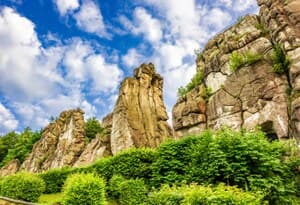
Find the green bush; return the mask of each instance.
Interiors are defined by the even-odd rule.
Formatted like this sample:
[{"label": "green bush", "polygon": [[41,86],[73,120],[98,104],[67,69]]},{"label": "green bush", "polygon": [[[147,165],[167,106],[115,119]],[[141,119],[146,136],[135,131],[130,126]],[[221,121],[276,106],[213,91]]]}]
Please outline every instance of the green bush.
[{"label": "green bush", "polygon": [[179,87],[178,90],[178,94],[179,96],[183,96],[185,95],[193,89],[199,85],[203,82],[203,79],[204,75],[202,71],[198,71],[193,77],[189,83],[184,87]]},{"label": "green bush", "polygon": [[45,188],[45,183],[42,179],[35,175],[27,173],[17,173],[19,174],[8,176],[6,177],[1,180],[1,195],[15,199],[16,199],[33,202],[37,202],[40,195],[44,192]]},{"label": "green bush", "polygon": [[270,56],[270,57],[272,61],[272,67],[273,71],[279,74],[282,74],[288,71],[288,69],[290,62],[288,58],[286,58],[286,56],[283,50],[279,44],[277,44],[273,46],[273,50]]},{"label": "green bush", "polygon": [[104,128],[102,128],[100,123],[94,116],[93,118],[89,118],[85,124],[86,128],[86,135],[88,139],[92,139],[96,137],[96,134],[100,134],[104,132]]},{"label": "green bush", "polygon": [[38,175],[45,181],[46,185],[45,193],[49,194],[52,193],[56,193],[61,192],[63,186],[65,181],[70,174],[73,173],[74,170],[70,168],[64,168],[60,169],[53,169],[40,174]]},{"label": "green bush", "polygon": [[292,163],[288,160],[289,156],[285,150],[284,146],[279,141],[269,142],[261,131],[251,132],[236,132],[228,129],[224,129],[217,132],[206,132],[197,137],[187,137],[179,141],[173,141],[165,143],[158,148],[157,160],[153,164],[153,177],[150,184],[158,188],[161,184],[180,185],[182,182],[191,183],[217,184],[221,182],[231,185],[236,185],[240,188],[247,190],[260,191],[264,192],[266,200],[273,204],[287,204],[292,201],[297,192],[297,187],[295,184],[297,174],[296,171],[299,164],[299,158]]},{"label": "green bush", "polygon": [[259,61],[263,59],[263,55],[257,53],[253,53],[249,51],[243,54],[241,53],[236,52],[238,51],[233,51],[230,57],[230,69],[231,71],[235,71],[240,68],[246,66],[248,66]]},{"label": "green bush", "polygon": [[193,204],[202,205],[200,204],[207,205],[259,205],[263,204],[263,200],[261,195],[248,192],[244,192],[244,191],[235,187],[225,186],[221,184],[216,187],[215,188],[196,185],[192,185],[179,187],[174,187],[164,186],[161,190],[151,193],[149,197],[149,204],[154,205],[189,205]]},{"label": "green bush", "polygon": [[147,188],[143,180],[139,179],[129,179],[131,180],[126,180],[120,183],[119,188],[119,201],[121,205],[146,205],[147,203]]},{"label": "green bush", "polygon": [[202,139],[198,137],[186,137],[178,141],[171,140],[162,144],[157,150],[157,160],[153,163],[152,168],[152,172],[151,185],[157,187],[158,187],[162,184],[175,184],[179,185],[183,181],[187,180],[190,167],[191,156],[193,151],[191,148],[193,144],[196,144],[202,141]]},{"label": "green bush", "polygon": [[65,183],[63,190],[63,200],[62,200],[64,205],[83,205],[81,204],[90,205],[102,205],[106,204],[105,193],[105,184],[103,179],[93,174],[73,174],[68,177]]},{"label": "green bush", "polygon": [[109,197],[113,199],[117,199],[117,201],[120,197],[120,184],[126,180],[123,176],[118,175],[114,175],[110,180],[108,189],[107,190]]},{"label": "green bush", "polygon": [[150,179],[151,175],[151,168],[152,164],[155,159],[156,155],[154,150],[150,149],[138,149],[134,148],[122,152],[112,157],[100,160],[93,165],[89,168],[98,174],[104,177],[107,181],[114,175],[121,175],[127,179],[132,178],[142,178],[146,180]]}]

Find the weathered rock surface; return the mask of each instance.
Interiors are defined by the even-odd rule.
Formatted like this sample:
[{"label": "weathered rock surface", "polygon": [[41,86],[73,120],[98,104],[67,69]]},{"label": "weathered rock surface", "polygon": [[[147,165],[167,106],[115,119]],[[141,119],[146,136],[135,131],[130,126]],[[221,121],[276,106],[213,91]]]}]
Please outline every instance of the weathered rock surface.
[{"label": "weathered rock surface", "polygon": [[299,95],[300,91],[300,2],[297,0],[289,0],[285,1],[279,0],[258,0],[258,4],[260,5],[260,14],[262,21],[264,25],[270,32],[271,39],[273,43],[276,43],[281,45],[287,54],[288,58],[290,59],[289,78],[289,82],[291,86],[292,93],[291,94],[291,103],[290,123],[291,125],[290,136],[295,138],[300,139],[300,99]]},{"label": "weathered rock surface", "polygon": [[163,141],[172,136],[171,130],[167,122],[168,118],[163,101],[163,80],[161,76],[155,72],[155,67],[151,64],[143,64],[138,68],[134,70],[134,78],[126,78],[122,83],[119,91],[119,95],[113,112],[111,134],[111,150],[113,154],[115,154],[120,151],[132,147],[156,147]]},{"label": "weathered rock surface", "polygon": [[14,174],[18,172],[20,168],[20,163],[18,159],[14,159],[9,162],[4,166],[0,169],[0,177],[2,177]]},{"label": "weathered rock surface", "polygon": [[25,160],[21,167],[21,169],[32,172],[38,172],[52,168],[60,168],[66,166],[72,166],[77,160],[83,151],[85,147],[85,124],[83,116],[84,112],[79,109],[61,112],[60,117],[53,122],[49,124],[43,131],[41,139],[35,144],[31,153]]},{"label": "weathered rock surface", "polygon": [[[222,126],[226,126],[236,129],[244,128],[249,129],[259,125],[270,137],[285,138],[291,137],[300,138],[300,132],[300,38],[300,2],[296,0],[281,1],[279,0],[258,0],[260,7],[260,15],[246,16],[234,25],[209,41],[205,47],[201,55],[199,55],[196,61],[197,65],[197,72],[204,72],[204,83],[191,91],[185,96],[179,98],[173,109],[173,127],[178,138],[187,134],[195,134],[200,132],[206,128],[218,129]],[[276,74],[272,71],[272,63],[270,56],[274,44],[279,44],[284,50],[291,62],[289,69],[289,75],[283,74],[282,75]],[[235,71],[230,69],[230,57],[233,51],[243,54],[249,53],[262,55],[264,57],[257,62],[243,67]],[[202,96],[204,87],[212,89],[213,93],[206,103]],[[289,90],[293,93],[289,96]],[[205,108],[200,111],[199,107]]]},{"label": "weathered rock surface", "polygon": [[112,125],[112,114],[110,114],[103,118],[102,123],[102,127],[104,128],[105,132],[106,133],[101,134],[97,134],[95,138],[88,144],[74,165],[75,166],[80,166],[87,165],[92,163],[98,159],[112,155],[111,150],[111,142],[110,137]]}]

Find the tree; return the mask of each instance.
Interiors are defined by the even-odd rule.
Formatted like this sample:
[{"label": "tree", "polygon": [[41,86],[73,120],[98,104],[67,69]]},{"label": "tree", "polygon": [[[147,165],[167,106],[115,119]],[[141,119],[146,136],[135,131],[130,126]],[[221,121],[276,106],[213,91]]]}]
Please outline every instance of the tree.
[{"label": "tree", "polygon": [[104,127],[103,129],[99,121],[94,117],[93,118],[89,118],[86,123],[86,134],[87,138],[91,139],[95,138],[98,133],[100,134],[104,132]]}]

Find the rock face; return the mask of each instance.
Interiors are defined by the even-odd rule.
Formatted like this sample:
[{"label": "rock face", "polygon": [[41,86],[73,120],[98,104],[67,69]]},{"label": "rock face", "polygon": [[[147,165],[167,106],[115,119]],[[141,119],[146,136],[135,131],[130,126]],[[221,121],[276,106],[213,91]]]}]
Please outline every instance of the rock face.
[{"label": "rock face", "polygon": [[25,160],[21,167],[22,170],[33,172],[38,172],[52,168],[60,168],[66,166],[72,166],[77,160],[83,151],[85,147],[85,125],[83,116],[84,112],[79,109],[61,112],[60,117],[53,122],[49,124],[43,131],[41,139],[35,144],[31,153]]},{"label": "rock face", "polygon": [[155,67],[151,64],[143,64],[138,68],[134,70],[134,78],[126,78],[122,83],[120,88],[119,95],[112,116],[111,141],[111,150],[113,155],[120,151],[132,147],[156,147],[163,141],[172,136],[171,130],[167,122],[168,118],[163,101],[163,93],[162,89],[163,85],[163,80],[161,76],[155,72]]},{"label": "rock face", "polygon": [[[237,129],[243,128],[250,129],[259,125],[271,138],[279,138],[300,137],[300,32],[300,2],[296,0],[283,1],[275,0],[259,0],[260,10],[260,15],[246,16],[233,26],[226,30],[209,41],[197,59],[197,72],[203,72],[204,76],[202,84],[192,90],[184,96],[179,98],[173,109],[173,127],[178,138],[188,134],[197,134],[206,128],[219,129],[222,125]],[[276,74],[272,69],[272,63],[270,55],[276,44],[280,45],[290,61],[289,74]],[[233,52],[245,55],[250,53],[261,57],[257,62],[247,64],[236,70],[230,70],[230,58]],[[212,96],[205,101],[204,97],[206,88],[212,89]]]},{"label": "rock face", "polygon": [[14,159],[9,162],[4,166],[0,169],[0,177],[2,177],[14,174],[18,172],[20,167],[20,163],[18,159]]},{"label": "rock face", "polygon": [[103,118],[102,123],[102,127],[104,128],[105,132],[106,133],[101,134],[97,134],[95,138],[88,144],[74,165],[75,166],[81,166],[85,165],[90,164],[100,158],[110,156],[112,155],[111,150],[111,142],[110,138],[112,123],[112,114],[110,114]]}]

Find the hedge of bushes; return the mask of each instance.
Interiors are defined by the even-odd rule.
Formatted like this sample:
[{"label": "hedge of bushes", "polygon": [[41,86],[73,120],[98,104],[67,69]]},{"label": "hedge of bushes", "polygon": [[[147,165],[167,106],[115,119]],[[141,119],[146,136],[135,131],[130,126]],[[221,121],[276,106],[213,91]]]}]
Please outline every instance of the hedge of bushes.
[{"label": "hedge of bushes", "polygon": [[75,172],[75,170],[70,168],[64,168],[60,169],[53,169],[38,175],[45,181],[46,185],[45,193],[56,193],[61,192],[63,186],[67,178],[71,173]]},{"label": "hedge of bushes", "polygon": [[0,183],[0,195],[11,198],[21,200],[32,202],[37,202],[39,197],[45,190],[45,182],[39,177],[33,174],[25,173],[17,173],[19,174],[9,176],[2,179]]},{"label": "hedge of bushes", "polygon": [[[227,129],[223,129],[217,132],[207,131],[198,136],[190,136],[177,141],[169,141],[161,145],[157,150],[147,149],[130,149],[114,156],[102,159],[87,167],[53,170],[37,175],[46,181],[46,193],[60,192],[64,182],[68,175],[76,173],[92,173],[103,178],[110,186],[106,188],[108,196],[126,204],[124,197],[129,195],[129,190],[134,189],[131,187],[139,187],[140,193],[145,193],[145,187],[154,187],[158,189],[164,184],[175,185],[179,186],[183,183],[190,184],[194,183],[213,186],[223,183],[229,186],[236,186],[241,189],[253,192],[259,192],[263,195],[265,200],[271,204],[295,204],[299,203],[300,190],[299,173],[298,169],[300,160],[298,149],[290,149],[295,146],[288,146],[281,142],[277,141],[269,141],[263,133],[259,131],[251,132],[237,132]],[[140,194],[138,198],[143,198]]]},{"label": "hedge of bushes", "polygon": [[68,177],[65,183],[63,190],[63,204],[66,205],[83,205],[81,204],[90,205],[102,205],[106,204],[105,191],[105,183],[103,179],[91,173],[89,174],[73,174]]},{"label": "hedge of bushes", "polygon": [[161,189],[155,192],[152,192],[149,197],[149,205],[190,205],[194,204],[201,205],[261,205],[266,203],[263,200],[263,196],[259,194],[246,192],[242,190],[235,187],[227,186],[221,184],[216,187],[208,187],[196,185],[187,185],[180,187],[173,187],[165,186]]}]

